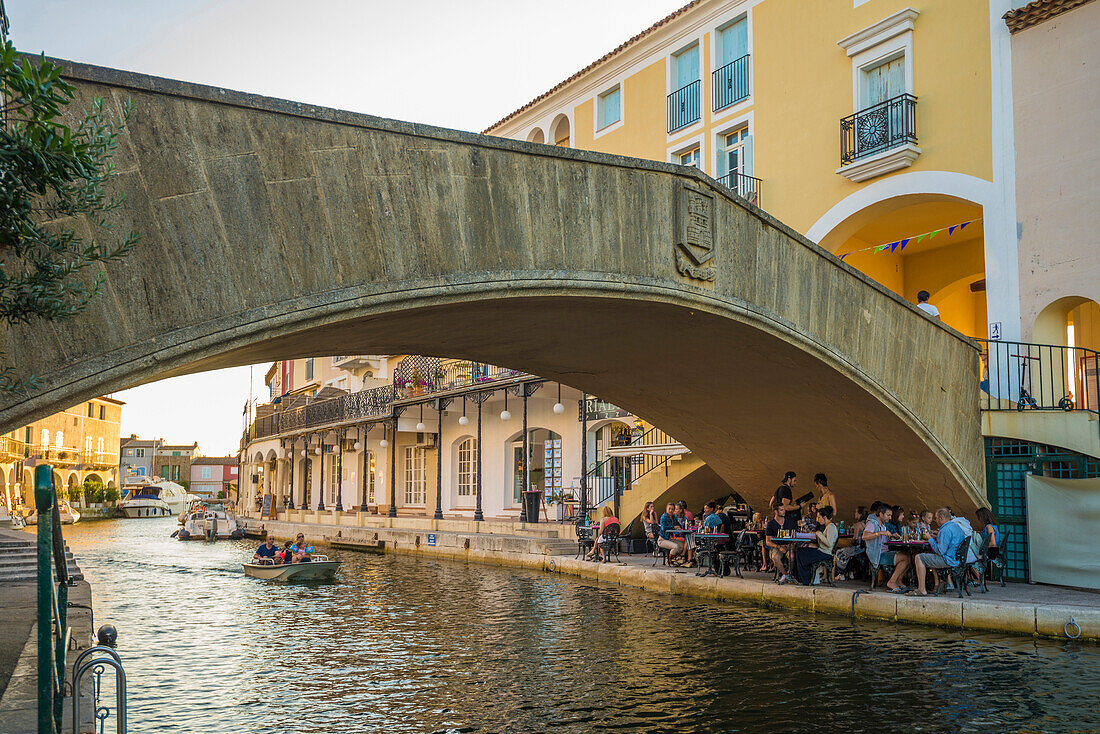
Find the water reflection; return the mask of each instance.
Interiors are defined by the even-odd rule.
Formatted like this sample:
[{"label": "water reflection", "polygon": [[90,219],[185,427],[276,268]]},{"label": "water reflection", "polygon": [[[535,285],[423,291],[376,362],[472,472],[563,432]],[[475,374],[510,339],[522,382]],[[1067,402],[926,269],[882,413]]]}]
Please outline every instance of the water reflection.
[{"label": "water reflection", "polygon": [[874,624],[848,625],[842,620],[675,598],[535,573],[404,557],[336,553],[345,562],[334,584],[287,585],[243,577],[239,563],[251,555],[252,543],[183,543],[169,538],[173,519],[79,523],[65,533],[93,587],[98,622],[118,625],[129,682],[132,732],[413,732],[592,731],[951,731],[1090,731],[1100,728],[1100,651],[1093,647]]}]

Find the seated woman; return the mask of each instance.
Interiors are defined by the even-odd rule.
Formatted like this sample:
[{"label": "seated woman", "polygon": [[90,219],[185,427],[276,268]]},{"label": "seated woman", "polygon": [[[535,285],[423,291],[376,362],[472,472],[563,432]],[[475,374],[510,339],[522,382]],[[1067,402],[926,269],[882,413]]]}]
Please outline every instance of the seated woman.
[{"label": "seated woman", "polygon": [[313,547],[307,546],[304,534],[300,533],[296,537],[295,542],[291,549],[294,550],[293,563],[308,562],[312,560],[309,552]]},{"label": "seated woman", "polygon": [[839,533],[837,528],[832,522],[833,511],[831,507],[824,507],[817,511],[816,521],[820,529],[815,532],[816,537],[812,547],[797,548],[795,552],[794,572],[801,584],[809,586],[812,582],[811,567],[819,561],[831,561]]},{"label": "seated woman", "polygon": [[619,521],[614,515],[612,508],[606,504],[602,509],[601,514],[602,515],[598,529],[595,534],[595,540],[591,551],[585,556],[590,559],[597,557],[599,549],[601,536],[610,524],[619,525]]},{"label": "seated woman", "polygon": [[685,543],[674,538],[672,531],[678,528],[682,528],[682,524],[676,512],[676,506],[671,502],[666,505],[666,511],[659,520],[659,532],[658,545],[669,551],[669,563],[675,563],[685,551]]},{"label": "seated woman", "polygon": [[1000,554],[999,541],[999,529],[996,524],[998,520],[988,508],[982,507],[976,511],[976,516],[980,530],[983,542],[989,537],[988,550],[988,558],[993,559],[998,558]]},{"label": "seated woman", "polygon": [[659,519],[655,510],[654,503],[651,501],[646,503],[641,516],[641,520],[644,532],[647,538],[655,544],[659,529]]}]

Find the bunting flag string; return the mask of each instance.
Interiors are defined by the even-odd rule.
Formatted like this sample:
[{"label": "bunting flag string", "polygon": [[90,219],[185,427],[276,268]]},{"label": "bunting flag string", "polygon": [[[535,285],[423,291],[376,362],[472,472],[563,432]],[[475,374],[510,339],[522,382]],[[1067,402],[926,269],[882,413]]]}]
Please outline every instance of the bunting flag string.
[{"label": "bunting flag string", "polygon": [[871,251],[878,252],[883,252],[887,250],[892,253],[899,252],[912,242],[919,243],[926,239],[930,240],[945,231],[948,237],[961,231],[971,224],[981,222],[983,217],[947,227],[912,236],[893,242],[871,246],[842,254],[838,257],[842,261],[848,256],[852,254]]}]

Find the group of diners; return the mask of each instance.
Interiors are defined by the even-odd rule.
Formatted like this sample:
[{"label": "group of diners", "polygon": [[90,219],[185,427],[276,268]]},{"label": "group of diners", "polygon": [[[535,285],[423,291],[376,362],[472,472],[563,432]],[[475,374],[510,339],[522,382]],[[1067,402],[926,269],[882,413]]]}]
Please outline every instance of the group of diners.
[{"label": "group of diners", "polygon": [[313,547],[306,544],[304,533],[298,533],[294,541],[286,541],[281,549],[275,539],[274,535],[268,534],[265,543],[261,544],[254,554],[253,563],[268,563],[279,565],[294,563],[311,562]]},{"label": "group of diners", "polygon": [[[856,566],[862,564],[870,574],[889,574],[885,587],[890,593],[928,594],[928,583],[940,583],[934,571],[957,567],[961,541],[969,541],[968,562],[975,561],[982,543],[988,546],[987,559],[998,559],[1001,540],[996,518],[987,507],[976,510],[979,532],[974,532],[969,521],[946,508],[908,512],[902,507],[877,501],[870,508],[858,507],[848,528],[838,517],[836,498],[823,472],[814,475],[815,490],[796,498],[797,473],[788,471],[771,499],[771,518],[755,512],[744,529],[756,537],[763,535],[757,571],[773,571],[780,584],[796,581],[805,585],[814,583],[815,566],[834,570],[837,581],[856,574]],[[735,537],[734,522],[715,501],[707,502],[698,518],[683,500],[668,504],[659,518],[652,502],[647,503],[641,518],[646,535],[660,548],[667,551],[670,565],[696,566],[695,536],[708,533],[726,537],[718,541],[718,545]],[[734,550],[732,542],[725,542],[726,549]]]},{"label": "group of diners", "polygon": [[674,566],[697,567],[695,535],[699,534],[720,535],[727,539],[732,536],[733,526],[731,519],[720,507],[717,501],[710,501],[705,504],[698,516],[687,509],[687,503],[683,500],[667,503],[664,513],[658,516],[653,502],[647,502],[642,513],[642,524],[647,537],[659,548],[668,551],[668,563]]}]

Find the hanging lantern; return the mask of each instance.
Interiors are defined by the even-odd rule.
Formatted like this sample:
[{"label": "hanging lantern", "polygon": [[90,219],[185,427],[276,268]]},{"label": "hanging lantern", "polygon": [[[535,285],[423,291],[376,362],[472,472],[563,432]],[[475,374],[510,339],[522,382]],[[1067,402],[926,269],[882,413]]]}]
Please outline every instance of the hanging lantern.
[{"label": "hanging lantern", "polygon": [[358,451],[362,449],[362,444],[360,441],[356,441],[353,445],[354,450]]},{"label": "hanging lantern", "polygon": [[423,421],[423,402],[420,405],[420,421],[416,424],[415,431],[422,432],[426,431],[426,426]]},{"label": "hanging lantern", "polygon": [[561,385],[562,384],[558,383],[558,397],[556,402],[553,407],[553,412],[559,415],[565,413],[565,408],[561,401]]},{"label": "hanging lantern", "polygon": [[463,426],[467,426],[469,423],[469,419],[466,415],[466,398],[464,394],[463,399],[463,415],[459,417],[458,421],[459,425]]},{"label": "hanging lantern", "polygon": [[511,415],[507,408],[508,398],[508,393],[505,389],[504,404],[504,409],[500,414],[500,419],[503,421],[507,421],[511,419]]}]

